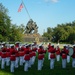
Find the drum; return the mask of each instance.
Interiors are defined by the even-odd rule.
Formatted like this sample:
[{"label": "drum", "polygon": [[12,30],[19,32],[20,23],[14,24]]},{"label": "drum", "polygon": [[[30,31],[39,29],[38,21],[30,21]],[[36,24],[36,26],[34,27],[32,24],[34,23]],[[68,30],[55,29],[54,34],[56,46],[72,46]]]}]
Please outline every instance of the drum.
[{"label": "drum", "polygon": [[69,53],[68,53],[71,57],[73,54],[73,48],[71,46],[69,49]]}]

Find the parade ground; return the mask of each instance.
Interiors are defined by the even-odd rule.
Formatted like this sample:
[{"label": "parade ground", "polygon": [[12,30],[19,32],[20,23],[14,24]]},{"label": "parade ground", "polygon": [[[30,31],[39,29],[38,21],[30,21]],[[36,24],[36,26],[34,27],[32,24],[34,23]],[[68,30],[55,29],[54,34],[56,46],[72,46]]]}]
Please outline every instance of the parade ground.
[{"label": "parade ground", "polygon": [[[62,67],[62,61],[60,57],[60,61],[56,61],[55,59],[55,65],[54,69],[50,69],[50,60],[48,60],[48,52],[46,52],[44,62],[43,67],[41,71],[38,71],[37,67],[38,63],[38,54],[36,55],[36,59],[34,65],[33,64],[31,68],[29,68],[29,69],[26,73],[24,70],[24,66],[19,66],[19,68],[15,69],[15,72],[13,73],[10,72],[10,67],[5,67],[5,69],[4,70],[0,69],[0,75],[75,75],[75,68],[72,67],[72,57],[69,64],[68,62],[67,65],[67,66],[64,70]],[[60,44],[61,48],[62,48],[64,44]],[[45,43],[44,46],[47,46]],[[1,63],[0,65],[1,67]]]},{"label": "parade ground", "polygon": [[24,66],[20,66],[17,70],[16,68],[14,73],[11,73],[10,71],[10,67],[5,67],[5,69],[3,70],[0,69],[0,75],[75,75],[75,69],[74,67],[73,69],[71,64],[73,63],[71,62],[67,64],[67,68],[66,69],[62,69],[61,64],[61,59],[60,62],[57,62],[56,60],[55,64],[55,68],[51,70],[49,66],[50,61],[48,60],[47,55],[46,53],[43,69],[40,71],[38,71],[37,68],[38,61],[36,57],[36,61],[35,64],[31,67],[33,68],[30,68],[28,72],[24,72]]}]

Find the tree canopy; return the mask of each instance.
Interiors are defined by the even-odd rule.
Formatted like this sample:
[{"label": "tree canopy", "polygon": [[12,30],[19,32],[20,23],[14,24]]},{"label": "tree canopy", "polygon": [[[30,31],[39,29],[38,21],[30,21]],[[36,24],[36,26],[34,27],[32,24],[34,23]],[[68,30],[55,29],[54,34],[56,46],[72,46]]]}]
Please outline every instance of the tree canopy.
[{"label": "tree canopy", "polygon": [[11,23],[11,19],[8,15],[8,9],[3,6],[1,2],[0,5],[0,41],[22,41],[23,38],[22,38],[24,30],[24,28],[25,28],[23,24],[19,25],[13,24]]},{"label": "tree canopy", "polygon": [[[47,28],[47,32],[44,33],[43,36],[47,37],[47,38],[49,38],[48,40],[51,41],[51,39],[52,39],[53,42],[58,42],[58,39],[60,42],[74,43],[75,42],[75,21],[72,22],[72,23],[58,24],[55,28],[51,28],[49,27]],[[50,28],[51,31],[48,32],[48,29]],[[50,39],[50,38],[52,38]]]}]

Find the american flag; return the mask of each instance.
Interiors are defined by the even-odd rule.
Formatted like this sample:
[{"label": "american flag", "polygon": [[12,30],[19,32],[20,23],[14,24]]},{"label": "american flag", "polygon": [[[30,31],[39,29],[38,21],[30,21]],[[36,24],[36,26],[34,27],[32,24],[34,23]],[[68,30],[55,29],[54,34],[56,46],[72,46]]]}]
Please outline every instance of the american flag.
[{"label": "american flag", "polygon": [[23,7],[23,3],[21,3],[19,8],[18,11],[18,12],[22,12],[21,11]]}]

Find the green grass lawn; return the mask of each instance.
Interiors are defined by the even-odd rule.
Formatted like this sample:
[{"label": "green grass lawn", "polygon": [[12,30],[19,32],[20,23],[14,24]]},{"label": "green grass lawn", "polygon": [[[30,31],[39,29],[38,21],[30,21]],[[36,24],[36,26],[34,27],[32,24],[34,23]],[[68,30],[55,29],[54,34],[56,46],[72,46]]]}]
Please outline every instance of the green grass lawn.
[{"label": "green grass lawn", "polygon": [[25,67],[21,66],[17,69],[16,68],[14,73],[11,73],[10,71],[10,67],[5,67],[5,69],[3,70],[0,69],[0,75],[75,75],[75,68],[72,68],[71,63],[72,65],[72,60],[71,62],[67,64],[67,68],[66,69],[62,69],[61,62],[61,58],[59,62],[55,61],[55,67],[52,71],[49,66],[50,62],[47,57],[48,57],[46,52],[44,63],[44,65],[41,71],[38,71],[37,68],[38,61],[36,56],[36,59],[35,64],[30,68],[28,72],[24,72],[24,68]]}]

